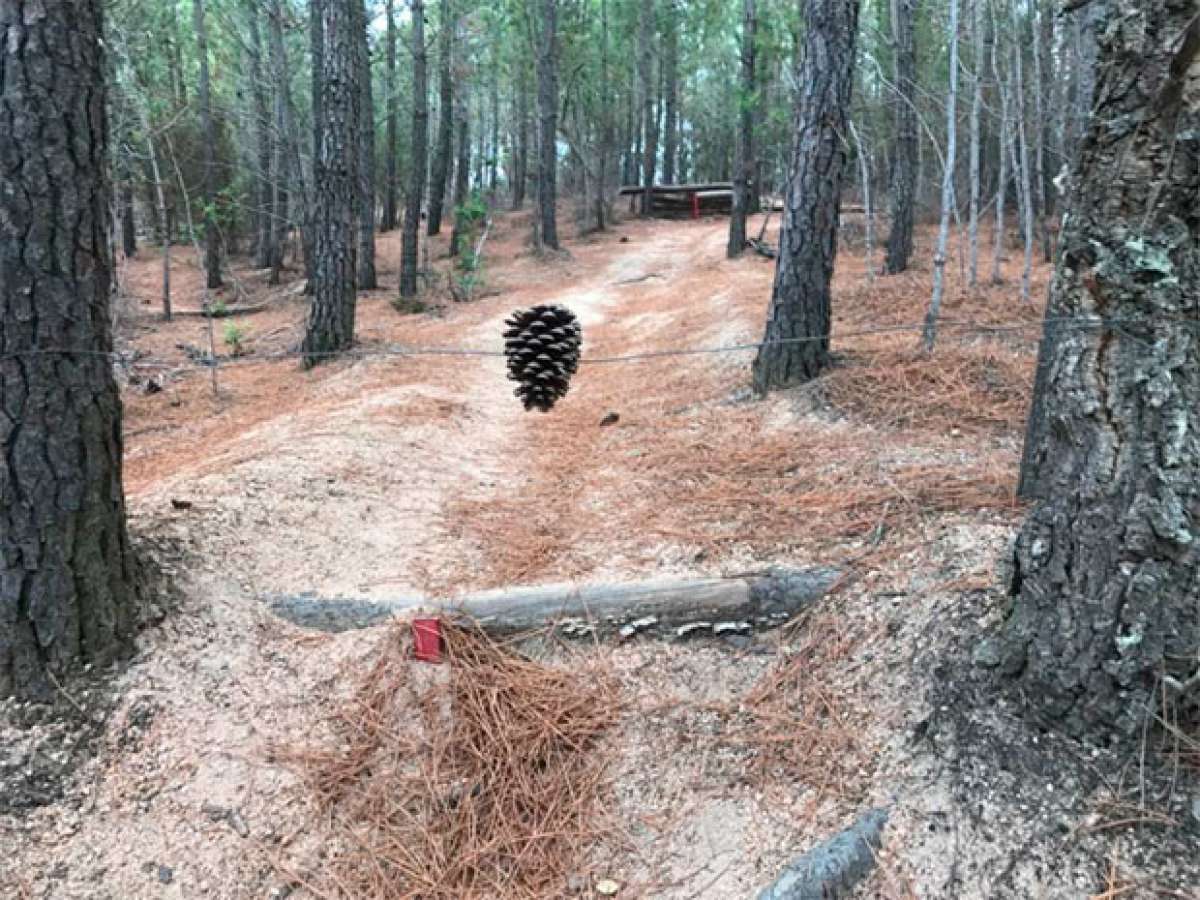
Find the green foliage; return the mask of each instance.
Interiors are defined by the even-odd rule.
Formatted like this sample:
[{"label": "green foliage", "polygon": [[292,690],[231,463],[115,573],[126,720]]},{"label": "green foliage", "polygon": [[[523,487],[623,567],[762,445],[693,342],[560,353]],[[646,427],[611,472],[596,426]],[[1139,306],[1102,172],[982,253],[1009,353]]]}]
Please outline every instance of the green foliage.
[{"label": "green foliage", "polygon": [[248,336],[248,331],[237,324],[233,322],[227,322],[224,326],[223,335],[223,339],[232,356],[241,356],[245,351],[245,343]]}]

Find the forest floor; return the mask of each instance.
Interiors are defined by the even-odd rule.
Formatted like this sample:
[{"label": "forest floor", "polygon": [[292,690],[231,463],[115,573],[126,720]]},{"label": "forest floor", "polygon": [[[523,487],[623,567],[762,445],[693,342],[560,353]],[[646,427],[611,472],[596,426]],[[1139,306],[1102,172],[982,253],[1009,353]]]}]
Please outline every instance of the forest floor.
[{"label": "forest floor", "polygon": [[[1012,497],[1049,267],[1036,267],[1031,303],[1020,300],[1020,251],[1008,250],[1003,283],[967,291],[952,255],[942,337],[932,357],[917,353],[917,332],[930,289],[930,234],[922,232],[911,273],[870,281],[860,236],[847,233],[834,284],[834,368],[818,382],[756,401],[747,389],[752,349],[582,366],[567,397],[548,415],[523,413],[496,356],[386,354],[388,346],[499,350],[503,319],[515,308],[551,301],[571,307],[583,322],[585,358],[740,345],[759,339],[775,266],[757,255],[725,260],[726,222],[625,221],[608,233],[571,239],[563,256],[539,260],[525,248],[528,214],[500,215],[487,243],[480,300],[455,304],[433,288],[434,311],[406,316],[393,309],[400,235],[379,237],[379,289],[359,296],[359,355],[302,371],[294,358],[255,359],[297,345],[307,305],[294,270],[277,288],[238,260],[236,296],[264,310],[214,323],[220,352],[226,320],[241,328],[248,359],[222,358],[214,397],[210,370],[189,360],[209,344],[206,319],[157,316],[159,262],[150,247],[123,268],[120,347],[140,355],[125,384],[126,487],[135,534],[159,552],[178,593],[140,637],[137,657],[101,690],[63,688],[93,727],[73,735],[49,722],[23,723],[42,742],[0,748],[0,776],[23,789],[0,803],[0,893],[7,897],[115,898],[344,896],[338,859],[364,834],[339,832],[294,761],[319,744],[392,640],[387,627],[333,635],[306,633],[271,616],[262,595],[298,591],[378,597],[565,581],[623,581],[667,574],[732,574],[777,565],[841,564],[850,576],[798,624],[748,640],[639,641],[558,652],[550,666],[611,681],[615,720],[596,753],[609,755],[597,815],[618,825],[594,836],[559,895],[682,898],[749,898],[798,854],[876,805],[891,812],[877,870],[855,897],[1200,897],[1200,791],[1183,769],[1161,785],[1146,758],[1165,758],[1151,735],[1137,758],[1075,745],[1027,725],[970,661],[982,635],[1001,619],[1004,595],[995,572],[1022,514]],[[173,275],[177,309],[198,306],[203,292],[194,253],[177,247]],[[2,738],[13,738],[22,710],[6,709]],[[444,273],[444,240],[430,254]]]}]

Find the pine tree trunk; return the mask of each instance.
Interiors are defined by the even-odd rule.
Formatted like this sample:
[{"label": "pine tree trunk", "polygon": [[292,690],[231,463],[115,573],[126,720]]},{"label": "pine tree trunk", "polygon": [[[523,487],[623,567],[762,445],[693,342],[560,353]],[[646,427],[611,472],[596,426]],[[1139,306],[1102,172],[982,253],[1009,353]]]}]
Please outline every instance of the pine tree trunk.
[{"label": "pine tree trunk", "polygon": [[359,151],[354,143],[362,91],[356,79],[360,70],[359,50],[362,39],[361,0],[321,0],[314,24],[320,28],[318,65],[321,94],[316,106],[320,116],[316,124],[315,183],[315,243],[313,265],[313,298],[302,347],[306,368],[318,364],[330,355],[349,348],[353,342],[356,300],[356,268]]},{"label": "pine tree trunk", "polygon": [[743,0],[743,23],[741,39],[741,82],[738,99],[738,130],[735,144],[733,193],[727,249],[727,258],[735,258],[741,255],[746,245],[746,219],[750,204],[751,181],[754,162],[752,155],[752,139],[754,120],[756,83],[755,72],[756,16],[755,0]]},{"label": "pine tree trunk", "polygon": [[120,207],[123,255],[128,259],[134,258],[137,253],[136,227],[134,212],[134,194],[132,182],[128,177],[122,182]]},{"label": "pine tree trunk", "polygon": [[919,146],[916,107],[916,62],[914,25],[918,0],[893,0],[891,5],[895,63],[894,74],[896,96],[894,117],[895,129],[890,205],[891,228],[887,245],[885,273],[896,274],[907,270],[913,247],[914,207],[917,186]]},{"label": "pine tree trunk", "polygon": [[1004,283],[1002,270],[1005,230],[1005,212],[1009,175],[1007,167],[1009,140],[1010,140],[1009,93],[1006,80],[1002,76],[999,62],[997,21],[993,7],[991,27],[994,36],[991,47],[991,65],[1000,100],[1000,120],[997,134],[998,174],[995,202],[995,220],[993,238],[993,257],[991,283],[997,285]]},{"label": "pine tree trunk", "polygon": [[419,255],[418,239],[426,176],[428,132],[428,107],[427,66],[424,30],[424,0],[412,0],[413,104],[409,192],[407,196],[402,238],[400,296],[413,298],[417,293]]},{"label": "pine tree trunk", "polygon": [[[269,221],[269,230],[267,266],[271,269],[269,284],[276,285],[280,283],[289,226],[289,176],[300,171],[292,172],[293,153],[298,160],[298,149],[292,150],[296,138],[292,131],[291,124],[287,58],[283,35],[284,10],[282,0],[272,0],[269,19],[269,50],[272,73],[275,84],[274,119],[275,128],[274,145],[274,176],[272,186],[272,214]],[[311,255],[310,249],[305,256]]]},{"label": "pine tree trunk", "polygon": [[193,0],[193,19],[199,63],[199,79],[197,99],[201,126],[201,138],[203,145],[203,175],[202,184],[204,208],[205,265],[207,286],[210,290],[222,287],[220,249],[220,239],[216,217],[216,135],[212,117],[205,5],[205,0]]},{"label": "pine tree trunk", "polygon": [[517,130],[512,189],[512,208],[516,210],[524,207],[527,186],[529,117],[528,96],[523,79],[513,85],[516,95],[516,126]]},{"label": "pine tree trunk", "polygon": [[674,184],[677,175],[678,133],[679,129],[678,102],[678,53],[679,19],[680,11],[676,4],[676,0],[667,0],[666,10],[667,22],[664,51],[665,85],[665,113],[663,155],[663,181],[667,184]]},{"label": "pine tree trunk", "polygon": [[358,211],[357,286],[359,290],[371,290],[377,287],[375,260],[375,135],[374,112],[370,48],[366,10],[363,4],[370,0],[358,0],[356,7],[359,16],[358,61],[357,81],[360,92],[356,138],[356,143],[359,156],[357,167],[359,207]]},{"label": "pine tree trunk", "polygon": [[1042,47],[1045,37],[1043,32],[1040,0],[1033,0],[1033,38],[1032,42],[1035,112],[1035,149],[1033,177],[1034,192],[1033,197],[1036,212],[1043,259],[1047,264],[1053,260],[1050,234],[1045,172],[1045,136],[1047,124],[1045,113],[1044,82],[1042,68]]},{"label": "pine tree trunk", "polygon": [[440,233],[450,166],[453,150],[454,112],[452,77],[453,26],[450,0],[440,0],[439,41],[440,52],[439,89],[439,119],[437,147],[432,166],[428,212],[427,234],[432,236]]},{"label": "pine tree trunk", "polygon": [[255,147],[254,200],[252,212],[253,250],[256,267],[262,269],[270,267],[272,257],[270,244],[272,232],[271,221],[273,197],[272,172],[271,125],[263,67],[264,55],[258,10],[250,7],[246,13],[246,23],[250,36],[250,45],[248,54],[250,89],[252,101]]},{"label": "pine tree trunk", "polygon": [[853,81],[859,0],[806,0],[804,51],[798,78],[796,139],[781,231],[779,254],[764,339],[753,365],[753,383],[758,393],[816,377],[827,364],[831,316],[830,287],[837,251],[841,192],[847,157],[845,140]]},{"label": "pine tree trunk", "polygon": [[1195,709],[1200,699],[1200,605],[1200,541],[1195,540],[1200,491],[1200,331],[1194,327],[1200,286],[1200,225],[1194,200],[1200,192],[1200,147],[1190,138],[1200,126],[1200,111],[1185,91],[1185,75],[1196,71],[1200,29],[1193,5],[1161,0],[1142,0],[1136,28],[1109,28],[1099,54],[1100,89],[1073,174],[1075,186],[1065,223],[1046,316],[1088,320],[1096,327],[1060,329],[1041,389],[1048,422],[1027,435],[1035,443],[1028,460],[1038,500],[1016,540],[1011,588],[1014,599],[1001,662],[1036,712],[1072,735],[1101,739],[1112,734],[1135,738],[1161,701],[1160,692]]},{"label": "pine tree trunk", "polygon": [[985,22],[983,1],[975,0],[971,28],[973,52],[973,65],[971,78],[972,98],[970,129],[969,189],[970,193],[969,226],[969,266],[968,283],[972,288],[978,285],[979,257],[979,231],[982,187],[981,179],[983,86],[983,74],[985,62]]},{"label": "pine tree trunk", "polygon": [[955,202],[954,184],[957,144],[957,97],[958,91],[959,41],[958,36],[959,0],[950,0],[947,37],[949,48],[949,87],[946,100],[947,142],[943,167],[940,223],[934,259],[934,273],[932,294],[923,329],[923,345],[927,353],[933,350],[936,337],[936,329],[945,287],[945,273],[950,222]]},{"label": "pine tree trunk", "polygon": [[464,225],[460,211],[468,198],[471,154],[469,106],[466,85],[461,83],[454,99],[458,136],[457,158],[455,162],[454,181],[452,200],[454,216],[449,252],[450,257],[458,256]]},{"label": "pine tree trunk", "polygon": [[600,82],[601,100],[601,120],[599,127],[597,178],[595,201],[596,229],[603,231],[608,227],[609,215],[609,180],[613,148],[613,110],[609,60],[610,46],[610,38],[607,0],[601,0],[601,78]]},{"label": "pine tree trunk", "polygon": [[499,88],[500,74],[497,70],[493,72],[491,88],[491,120],[490,153],[488,157],[488,182],[489,204],[494,205],[498,184],[498,166],[500,153],[499,146],[499,122],[500,118],[499,101]]},{"label": "pine tree trunk", "polygon": [[[79,663],[107,664],[127,646],[134,620],[134,566],[127,535],[122,480],[121,403],[111,367],[109,209],[101,3],[96,0],[61,0],[34,6],[0,3],[0,196],[0,400],[8,414],[0,417],[0,695],[46,699],[54,681]],[[38,352],[62,348],[79,353]]]},{"label": "pine tree trunk", "polygon": [[640,13],[638,59],[638,69],[642,103],[642,124],[641,171],[643,191],[641,198],[640,212],[644,217],[652,211],[652,190],[655,181],[657,138],[654,106],[653,51],[654,25],[654,0],[641,0]]},{"label": "pine tree trunk", "polygon": [[[397,223],[398,178],[397,173],[398,138],[398,110],[396,73],[397,69],[396,36],[394,0],[386,0],[386,130],[385,139],[386,163],[386,178],[383,215],[380,231],[393,231]],[[425,53],[423,45],[421,51],[422,64],[424,64]]]},{"label": "pine tree trunk", "polygon": [[[1016,129],[1016,143],[1014,147],[1020,154],[1014,161],[1014,173],[1017,177],[1020,194],[1024,242],[1024,261],[1021,292],[1022,299],[1028,303],[1031,299],[1031,282],[1034,241],[1034,217],[1030,154],[1027,133],[1025,91],[1022,57],[1022,48],[1019,41],[1013,44],[1014,100],[1014,114]],[[1012,7],[1012,23],[1014,35],[1020,35],[1020,29],[1017,8],[1015,3]]]},{"label": "pine tree trunk", "polygon": [[541,0],[541,22],[542,30],[536,56],[538,88],[539,148],[538,183],[539,225],[538,236],[542,247],[556,250],[560,249],[556,218],[557,186],[557,114],[558,96],[557,73],[557,0]]}]

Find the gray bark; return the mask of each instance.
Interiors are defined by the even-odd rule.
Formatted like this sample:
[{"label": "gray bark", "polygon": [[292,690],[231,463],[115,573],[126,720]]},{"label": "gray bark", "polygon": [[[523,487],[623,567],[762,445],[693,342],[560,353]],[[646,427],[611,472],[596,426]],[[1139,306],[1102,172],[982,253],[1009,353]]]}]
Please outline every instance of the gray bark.
[{"label": "gray bark", "polygon": [[404,297],[416,297],[418,280],[420,215],[424,197],[427,162],[428,120],[427,72],[424,27],[424,0],[412,0],[413,24],[413,100],[410,178],[402,236],[400,295]]},{"label": "gray bark", "polygon": [[203,145],[203,172],[202,185],[204,208],[205,269],[208,289],[214,289],[222,287],[220,249],[220,239],[216,217],[216,135],[212,117],[205,0],[193,0],[193,19],[199,64],[199,78],[197,98],[201,128],[201,138]]},{"label": "gray bark", "polygon": [[949,88],[946,101],[947,141],[943,169],[940,221],[934,260],[934,273],[931,299],[923,330],[923,344],[926,352],[932,351],[936,337],[936,329],[945,287],[945,270],[947,262],[947,248],[951,217],[955,203],[954,179],[957,145],[957,110],[959,47],[958,32],[959,0],[950,0],[947,38],[950,52],[949,69]]},{"label": "gray bark", "polygon": [[892,275],[908,269],[913,246],[914,206],[918,173],[919,142],[916,109],[916,62],[914,26],[918,0],[892,0],[891,5],[895,66],[894,76],[896,96],[894,117],[895,129],[890,191],[890,210],[891,228],[887,244],[885,272]]},{"label": "gray bark", "polygon": [[[1015,148],[1020,154],[1014,162],[1014,173],[1018,179],[1024,241],[1024,260],[1021,291],[1022,299],[1029,303],[1031,299],[1031,281],[1034,240],[1034,218],[1033,191],[1031,177],[1031,162],[1026,119],[1026,103],[1022,56],[1023,50],[1019,41],[1014,43],[1013,52],[1014,92]],[[1020,35],[1021,31],[1016,4],[1012,6],[1011,18],[1014,35]]]},{"label": "gray bark", "polygon": [[678,48],[680,11],[675,0],[666,0],[666,27],[664,45],[664,101],[665,111],[663,145],[663,182],[669,184],[674,183],[677,173],[676,164],[678,149]]},{"label": "gray bark", "polygon": [[528,97],[523,78],[514,87],[516,95],[516,119],[515,126],[517,130],[513,163],[512,204],[513,210],[523,208],[525,200],[527,184],[529,120]]},{"label": "gray bark", "polygon": [[273,255],[271,250],[273,193],[272,178],[272,124],[269,110],[264,67],[264,52],[257,8],[251,7],[246,11],[246,24],[251,38],[248,55],[250,91],[252,100],[255,149],[254,196],[252,215],[253,251],[256,268],[264,269],[271,266]]},{"label": "gray bark", "polygon": [[101,3],[96,0],[62,0],[37,6],[0,2],[0,694],[45,699],[53,682],[80,662],[107,664],[126,647],[134,620],[133,561],[127,536],[122,480],[121,403],[111,368],[109,200]]},{"label": "gray bark", "polygon": [[557,43],[557,0],[541,0],[541,31],[539,44],[536,49],[539,129],[538,136],[538,240],[541,246],[554,250],[559,249],[556,212],[557,192],[557,116],[558,94],[557,71],[558,60]]},{"label": "gray bark", "polygon": [[642,106],[641,132],[642,136],[641,155],[641,174],[644,191],[641,196],[640,212],[644,216],[650,214],[652,199],[651,189],[654,185],[657,150],[657,133],[654,104],[653,51],[655,0],[641,0],[638,42],[638,72]]},{"label": "gray bark", "polygon": [[376,202],[375,179],[375,131],[370,45],[366,11],[363,5],[366,0],[358,0],[356,7],[359,16],[357,56],[357,82],[360,92],[356,135],[358,194],[359,207],[358,212],[357,285],[359,290],[371,290],[377,287],[375,260],[375,210]]},{"label": "gray bark", "polygon": [[775,569],[758,576],[724,579],[663,580],[638,583],[584,586],[566,585],[496,590],[448,602],[420,597],[383,600],[360,598],[325,598],[312,594],[270,596],[265,599],[274,613],[302,627],[335,632],[367,627],[397,615],[466,615],[476,620],[487,632],[501,637],[554,627],[567,636],[656,633],[684,636],[705,633],[735,633],[756,627],[778,625],[809,607],[826,593],[841,575],[834,569],[791,570]]},{"label": "gray bark", "polygon": [[468,196],[471,153],[469,107],[466,84],[462,83],[454,96],[455,116],[457,121],[458,145],[455,165],[452,201],[455,213],[449,251],[451,256],[456,256],[461,249],[459,245],[463,236],[464,224],[460,211]]},{"label": "gray bark", "polygon": [[313,266],[313,298],[302,347],[306,368],[322,362],[327,356],[348,348],[353,342],[356,301],[356,214],[358,206],[358,149],[354,144],[361,92],[357,80],[362,19],[361,0],[322,0],[314,24],[319,27],[321,55],[318,59],[320,94],[318,106],[320,117],[316,125],[315,172],[315,242]]},{"label": "gray bark", "polygon": [[453,26],[450,0],[441,0],[439,28],[439,120],[437,145],[431,173],[427,231],[430,236],[436,235],[440,232],[453,147],[453,133],[454,111],[452,78]]},{"label": "gray bark", "polygon": [[[282,0],[272,0],[269,18],[269,51],[272,74],[275,85],[274,112],[274,176],[272,184],[272,213],[269,220],[269,229],[267,266],[271,269],[269,284],[280,284],[286,242],[289,230],[289,177],[292,173],[293,152],[291,148],[296,139],[291,129],[290,102],[288,84],[288,68],[283,33],[284,10]],[[298,148],[293,155],[298,161]]]},{"label": "gray bark", "polygon": [[756,15],[755,0],[743,0],[743,20],[741,40],[741,81],[738,102],[738,128],[735,147],[733,193],[728,240],[726,254],[729,259],[742,255],[746,245],[746,219],[750,204],[751,184],[755,165],[752,152],[752,138],[754,125],[756,80],[755,73]]},{"label": "gray bark", "polygon": [[[385,135],[386,169],[383,214],[380,231],[392,231],[397,225],[398,177],[397,173],[398,125],[396,35],[394,0],[386,0],[386,116]],[[424,48],[422,47],[422,61],[424,61]],[[425,100],[427,116],[427,96]]]},{"label": "gray bark", "polygon": [[[1195,538],[1200,505],[1200,331],[1194,328],[1200,294],[1200,225],[1194,202],[1200,191],[1200,148],[1193,137],[1200,126],[1200,109],[1184,90],[1187,72],[1195,73],[1200,31],[1193,4],[1146,0],[1138,5],[1138,28],[1109,28],[1101,45],[1095,110],[1081,143],[1048,306],[1045,344],[1052,350],[1040,386],[1044,422],[1030,418],[1027,480],[1037,501],[1016,539],[1010,587],[1014,598],[1004,642],[1003,671],[1016,678],[1033,711],[1075,736],[1135,738],[1159,701],[1160,685],[1171,696],[1200,669],[1200,542]],[[1049,341],[1051,320],[1061,317],[1090,321],[1096,327],[1061,329]]]},{"label": "gray bark", "polygon": [[983,75],[985,63],[985,42],[986,22],[984,14],[984,3],[978,0],[974,3],[971,28],[973,53],[973,67],[971,75],[972,101],[970,120],[969,199],[969,267],[968,282],[971,287],[977,286],[979,263],[979,230],[982,186],[981,181],[983,85]]},{"label": "gray bark", "polygon": [[888,815],[885,809],[872,809],[865,813],[851,826],[806,853],[792,863],[773,883],[758,894],[755,900],[828,900],[832,898],[848,896],[855,886],[875,868]]},{"label": "gray bark", "polygon": [[841,192],[847,157],[848,112],[852,92],[859,5],[858,0],[806,0],[805,46],[798,79],[796,139],[790,179],[786,195],[776,272],[764,338],[753,365],[753,383],[758,393],[817,377],[828,361],[830,325],[830,287],[837,251]]}]

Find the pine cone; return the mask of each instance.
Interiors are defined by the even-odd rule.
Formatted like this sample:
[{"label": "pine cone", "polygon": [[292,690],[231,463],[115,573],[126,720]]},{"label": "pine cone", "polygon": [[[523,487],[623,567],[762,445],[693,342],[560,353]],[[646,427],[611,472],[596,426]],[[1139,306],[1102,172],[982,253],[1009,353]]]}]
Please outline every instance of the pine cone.
[{"label": "pine cone", "polygon": [[560,306],[540,305],[515,312],[505,321],[508,328],[504,333],[509,378],[520,383],[513,393],[521,399],[526,411],[536,408],[545,413],[568,391],[570,378],[577,370],[582,340],[580,324],[572,312]]}]

